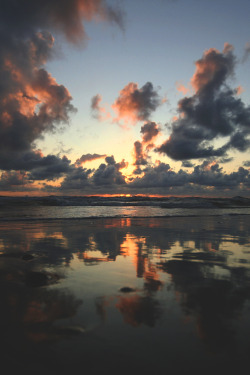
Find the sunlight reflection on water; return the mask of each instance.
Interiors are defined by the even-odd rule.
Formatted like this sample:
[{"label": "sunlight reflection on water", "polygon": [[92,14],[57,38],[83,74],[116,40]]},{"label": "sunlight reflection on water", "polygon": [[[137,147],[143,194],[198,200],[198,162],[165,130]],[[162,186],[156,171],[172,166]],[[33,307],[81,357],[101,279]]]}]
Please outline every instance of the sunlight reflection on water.
[{"label": "sunlight reflection on water", "polygon": [[164,372],[167,366],[170,374],[183,372],[187,367],[194,373],[217,373],[231,369],[243,369],[248,360],[248,339],[250,331],[249,309],[250,291],[250,248],[249,244],[250,230],[246,216],[228,216],[221,220],[217,217],[179,218],[159,218],[137,219],[133,218],[70,220],[47,222],[0,222],[0,285],[2,306],[0,314],[2,324],[1,337],[3,359],[8,363],[10,374],[22,367],[26,372],[67,374],[71,371],[77,371],[84,360],[89,372],[98,374],[106,368],[111,372],[127,373],[132,367],[141,373]]},{"label": "sunlight reflection on water", "polygon": [[59,219],[99,217],[149,217],[180,216],[222,216],[238,214],[246,215],[250,215],[250,208],[247,207],[229,208],[163,208],[155,206],[15,206],[11,207],[1,207],[0,214],[0,220],[16,219],[20,220],[35,219]]}]

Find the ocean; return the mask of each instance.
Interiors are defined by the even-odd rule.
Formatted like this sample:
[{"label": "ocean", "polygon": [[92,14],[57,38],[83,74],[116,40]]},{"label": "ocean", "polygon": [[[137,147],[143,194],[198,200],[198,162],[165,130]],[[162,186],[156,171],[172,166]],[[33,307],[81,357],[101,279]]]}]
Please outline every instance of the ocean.
[{"label": "ocean", "polygon": [[76,196],[58,196],[36,197],[6,197],[2,196],[0,199],[0,220],[20,220],[71,219],[107,217],[159,217],[198,216],[249,215],[250,213],[250,199],[241,197],[227,198],[211,198],[189,197],[188,198],[164,197],[159,198],[139,196],[126,197]]},{"label": "ocean", "polygon": [[0,197],[0,287],[1,361],[8,374],[14,374],[21,370],[28,374],[74,374],[80,371],[98,375],[102,372],[125,374],[132,371],[145,374],[163,373],[178,374],[189,371],[193,374],[219,374],[231,371],[244,372],[249,360],[250,312],[250,240],[249,199],[240,197],[228,199],[186,198],[106,197],[52,197]]}]

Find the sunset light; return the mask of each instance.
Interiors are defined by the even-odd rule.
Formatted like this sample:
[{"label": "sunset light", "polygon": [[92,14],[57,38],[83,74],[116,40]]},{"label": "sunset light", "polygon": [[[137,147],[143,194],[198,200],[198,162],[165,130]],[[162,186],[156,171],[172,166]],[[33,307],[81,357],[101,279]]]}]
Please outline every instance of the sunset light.
[{"label": "sunset light", "polygon": [[48,375],[106,374],[111,375],[205,375],[244,374],[249,366],[250,300],[250,0],[0,0],[0,279],[1,365],[3,374]]}]

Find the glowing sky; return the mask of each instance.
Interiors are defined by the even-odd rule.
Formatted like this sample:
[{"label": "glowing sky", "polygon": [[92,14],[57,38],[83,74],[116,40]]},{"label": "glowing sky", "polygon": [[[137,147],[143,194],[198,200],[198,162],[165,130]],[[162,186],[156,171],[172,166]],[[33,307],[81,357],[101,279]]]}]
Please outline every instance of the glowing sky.
[{"label": "glowing sky", "polygon": [[2,0],[0,4],[0,96],[0,194],[9,194],[126,194],[198,195],[215,196],[250,195],[250,138],[250,78],[249,73],[250,55],[250,4],[248,0],[119,0]]}]

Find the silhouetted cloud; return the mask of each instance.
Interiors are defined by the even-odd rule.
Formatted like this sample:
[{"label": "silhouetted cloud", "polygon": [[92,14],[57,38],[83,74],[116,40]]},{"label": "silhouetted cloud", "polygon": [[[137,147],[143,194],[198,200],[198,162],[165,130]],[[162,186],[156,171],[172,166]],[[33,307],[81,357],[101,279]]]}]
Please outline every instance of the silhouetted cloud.
[{"label": "silhouetted cloud", "polygon": [[[227,152],[231,149],[235,149],[239,151],[246,151],[250,145],[248,137],[250,132],[250,107],[245,105],[237,95],[237,89],[233,90],[228,87],[227,82],[229,78],[233,77],[236,61],[232,45],[226,44],[222,53],[215,49],[210,49],[205,52],[200,60],[196,61],[196,70],[194,75],[191,80],[192,85],[195,91],[194,95],[190,97],[186,97],[179,101],[178,106],[179,117],[172,124],[172,131],[168,140],[163,143],[156,151],[166,154],[174,160],[179,160],[226,156]],[[217,148],[211,142],[219,138],[223,139],[225,137],[230,137],[223,145]]]},{"label": "silhouetted cloud", "polygon": [[133,182],[129,185],[132,187],[150,188],[163,187],[167,187],[179,185],[184,186],[187,181],[188,177],[187,173],[181,170],[177,173],[171,170],[170,165],[161,162],[158,166],[145,168],[144,171],[145,172],[144,176],[139,178],[135,178]]},{"label": "silhouetted cloud", "polygon": [[166,193],[168,192],[168,188],[177,187],[181,188],[183,193],[190,191],[190,187],[194,193],[196,189],[199,192],[201,187],[211,187],[217,189],[227,189],[238,188],[243,184],[246,188],[250,186],[250,171],[240,166],[237,172],[227,173],[223,172],[223,169],[214,161],[210,162],[206,161],[199,165],[195,166],[191,173],[187,173],[181,169],[177,172],[172,170],[169,164],[161,163],[157,166],[152,167],[152,166],[145,168],[143,177],[137,177],[128,185],[132,188],[146,188],[150,189],[157,188],[166,188]]},{"label": "silhouetted cloud", "polygon": [[189,168],[193,167],[194,165],[194,164],[187,160],[184,160],[182,163],[182,167]]},{"label": "silhouetted cloud", "polygon": [[235,158],[231,157],[223,157],[219,159],[218,162],[221,163],[226,163],[230,162]]},{"label": "silhouetted cloud", "polygon": [[19,189],[26,185],[30,182],[29,180],[26,172],[14,171],[5,171],[1,174],[0,179],[0,189],[4,191],[4,190]]},{"label": "silhouetted cloud", "polygon": [[71,173],[68,173],[63,181],[60,186],[59,190],[77,190],[80,192],[87,187],[89,187],[91,183],[89,178],[92,171],[93,170],[85,168],[79,167],[72,169]]},{"label": "silhouetted cloud", "polygon": [[143,165],[147,165],[147,156],[148,155],[144,154],[143,147],[143,143],[139,141],[135,141],[137,142],[134,142],[134,159],[135,157],[134,165],[140,166]]},{"label": "silhouetted cloud", "polygon": [[[45,157],[38,158],[34,162],[34,166],[30,165],[31,172],[28,174],[30,179],[35,180],[54,180],[64,175],[70,173],[75,167],[71,165],[71,161],[65,156],[61,158],[54,155],[49,155]],[[27,170],[27,164],[26,167]]]},{"label": "silhouetted cloud", "polygon": [[154,122],[150,122],[145,124],[141,127],[142,138],[143,142],[144,143],[148,143],[153,141],[160,133],[160,129],[158,125]]},{"label": "silhouetted cloud", "polygon": [[245,161],[243,164],[244,166],[249,167],[250,167],[250,161],[248,160],[249,161]]},{"label": "silhouetted cloud", "polygon": [[90,153],[82,155],[79,159],[77,159],[75,163],[78,167],[79,166],[84,163],[86,162],[95,160],[106,157],[107,155],[103,154],[105,155],[95,154],[97,153],[91,154]]},{"label": "silhouetted cloud", "polygon": [[121,163],[116,163],[114,157],[112,156],[110,157],[106,157],[105,161],[106,161],[107,164],[102,163],[94,173],[93,176],[93,183],[97,186],[122,185],[126,184],[125,179],[125,178],[119,170],[125,167],[124,161]]},{"label": "silhouetted cloud", "polygon": [[154,122],[150,122],[146,123],[141,127],[142,141],[138,141],[134,142],[134,151],[133,149],[134,163],[133,163],[136,167],[136,168],[133,173],[137,175],[141,174],[144,170],[140,167],[142,166],[146,166],[148,164],[149,158],[148,151],[154,147],[154,142],[157,137],[160,133],[160,129],[159,125]]}]

